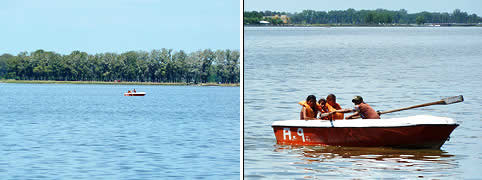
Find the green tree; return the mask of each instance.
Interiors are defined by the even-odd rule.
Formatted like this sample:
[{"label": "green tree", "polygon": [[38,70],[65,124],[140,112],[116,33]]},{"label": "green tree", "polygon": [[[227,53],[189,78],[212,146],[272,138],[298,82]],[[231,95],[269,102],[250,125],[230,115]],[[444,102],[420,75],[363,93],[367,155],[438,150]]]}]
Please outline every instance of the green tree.
[{"label": "green tree", "polygon": [[425,23],[425,19],[424,16],[420,15],[416,17],[416,22],[419,26],[420,25]]},{"label": "green tree", "polygon": [[[276,26],[279,22],[267,18],[263,19],[265,16],[269,16],[285,14],[290,18],[291,23],[298,24],[389,24],[393,23],[402,24],[410,24],[417,23],[417,16],[423,16],[424,23],[479,23],[482,19],[475,14],[469,15],[459,9],[454,10],[451,14],[447,13],[427,12],[426,11],[419,13],[408,14],[404,8],[397,11],[393,11],[384,9],[368,10],[360,10],[350,9],[345,10],[327,11],[304,10],[300,12],[290,13],[282,13],[274,11],[262,11],[258,12],[254,11],[244,13],[244,24],[259,24],[259,21],[263,20],[267,20]],[[419,24],[421,19],[419,18]]]},{"label": "green tree", "polygon": [[9,54],[4,54],[0,56],[0,78],[4,78],[6,77],[8,73],[8,69],[7,65],[8,65],[7,63],[8,59],[15,57]]},{"label": "green tree", "polygon": [[[224,50],[217,50],[216,53],[209,49],[193,52],[188,54],[183,51],[174,52],[172,49],[164,49],[159,50],[152,50],[151,52],[137,51],[129,51],[121,54],[111,53],[103,53],[92,55],[85,53],[87,52],[74,51],[68,55],[62,55],[52,52],[42,50],[38,50],[31,53],[23,52],[15,56],[7,54],[0,55],[0,79],[43,80],[55,80],[112,81],[117,80],[146,82],[170,82],[203,83],[210,82],[239,83],[239,55],[232,55],[240,51]],[[231,72],[236,72],[238,77],[236,82],[228,80],[234,74]],[[223,57],[222,61],[218,60],[219,57]],[[238,63],[233,66],[231,62]]]}]

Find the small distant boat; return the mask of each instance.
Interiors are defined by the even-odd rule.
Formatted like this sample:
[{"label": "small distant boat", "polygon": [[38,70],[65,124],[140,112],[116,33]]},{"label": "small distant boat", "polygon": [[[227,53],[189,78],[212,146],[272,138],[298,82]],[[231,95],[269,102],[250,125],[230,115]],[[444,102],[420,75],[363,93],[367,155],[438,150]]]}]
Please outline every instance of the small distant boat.
[{"label": "small distant boat", "polygon": [[411,148],[420,149],[418,148],[438,149],[444,144],[453,130],[459,125],[451,118],[426,115],[417,115],[408,117],[384,119],[367,119],[345,120],[335,120],[331,121],[325,120],[295,120],[277,121],[273,122],[272,126],[278,144],[287,145],[324,145],[337,146],[360,147],[382,147]]},{"label": "small distant boat", "polygon": [[146,92],[127,92],[129,93],[124,93],[124,96],[145,96],[146,94]]}]

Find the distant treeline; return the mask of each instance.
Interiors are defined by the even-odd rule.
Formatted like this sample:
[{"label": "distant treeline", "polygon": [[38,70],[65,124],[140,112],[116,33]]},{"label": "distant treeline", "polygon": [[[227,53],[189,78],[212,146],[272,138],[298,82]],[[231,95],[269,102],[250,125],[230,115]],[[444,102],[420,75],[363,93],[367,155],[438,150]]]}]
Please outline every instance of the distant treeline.
[{"label": "distant treeline", "polygon": [[270,11],[256,11],[244,12],[244,24],[259,24],[259,21],[268,21],[272,24],[282,24],[278,17],[282,15],[286,15],[289,17],[288,24],[407,24],[440,23],[477,23],[482,22],[482,19],[475,14],[470,15],[466,12],[463,12],[459,9],[455,9],[452,13],[426,12],[426,11],[418,13],[408,14],[406,10],[403,9],[396,11],[382,9],[370,10],[360,10],[351,9],[344,10],[323,11],[307,10],[297,13],[293,13]]},{"label": "distant treeline", "polygon": [[112,81],[117,80],[126,81],[149,82],[170,82],[203,83],[211,82],[220,83],[240,83],[240,55],[238,50],[219,50],[213,51],[209,49],[188,53],[182,51],[174,51],[170,49],[162,49],[149,52],[141,51],[131,51],[120,54],[112,53],[103,53],[92,55],[85,52],[75,51],[68,55],[63,55],[49,51],[39,50],[29,53],[23,52],[16,55],[4,54],[0,56],[0,79],[35,80],[83,81]]}]

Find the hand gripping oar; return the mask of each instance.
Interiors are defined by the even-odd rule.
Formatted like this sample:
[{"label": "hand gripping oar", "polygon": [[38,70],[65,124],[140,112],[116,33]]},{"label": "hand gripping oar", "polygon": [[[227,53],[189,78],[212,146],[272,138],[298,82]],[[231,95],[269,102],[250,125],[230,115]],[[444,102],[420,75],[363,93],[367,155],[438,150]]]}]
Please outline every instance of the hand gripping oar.
[{"label": "hand gripping oar", "polygon": [[[438,101],[428,103],[417,105],[412,106],[398,109],[390,110],[386,111],[378,112],[379,115],[384,114],[401,111],[411,109],[428,106],[435,105],[446,105],[461,102],[465,101],[464,100],[462,95],[458,95],[460,96],[455,96],[442,99]],[[354,119],[359,118],[359,116],[351,118]]]}]

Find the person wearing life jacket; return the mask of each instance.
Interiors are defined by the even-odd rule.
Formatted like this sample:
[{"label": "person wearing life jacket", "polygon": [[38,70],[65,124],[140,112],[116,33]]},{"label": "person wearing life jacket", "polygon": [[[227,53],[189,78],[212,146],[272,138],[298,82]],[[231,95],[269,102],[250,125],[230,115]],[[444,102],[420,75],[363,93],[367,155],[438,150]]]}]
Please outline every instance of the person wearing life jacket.
[{"label": "person wearing life jacket", "polygon": [[136,93],[136,91],[137,90],[133,89],[133,92]]},{"label": "person wearing life jacket", "polygon": [[321,109],[319,119],[325,120],[329,120],[329,115],[333,114],[334,113],[329,113],[329,112],[326,105],[326,99],[322,98],[321,97],[318,101],[319,106],[320,104]]},{"label": "person wearing life jacket", "polygon": [[369,105],[364,102],[362,97],[360,96],[355,96],[352,100],[352,101],[355,105],[355,107],[351,110],[350,111],[355,113],[346,117],[346,119],[351,119],[359,115],[362,119],[380,119],[380,117],[378,113]]},{"label": "person wearing life jacket", "polygon": [[315,120],[318,113],[319,112],[322,110],[320,105],[318,105],[316,101],[316,97],[313,95],[309,95],[306,99],[306,101],[300,101],[299,103],[302,107],[300,114],[300,120]]},{"label": "person wearing life jacket", "polygon": [[129,91],[128,89],[128,93],[131,93],[130,89]]},{"label": "person wearing life jacket", "polygon": [[329,94],[326,99],[326,109],[327,109],[329,113],[334,113],[330,115],[327,119],[332,120],[343,120],[344,118],[344,113],[336,111],[338,110],[342,110],[341,106],[337,103],[336,102],[336,96],[333,94]]}]

